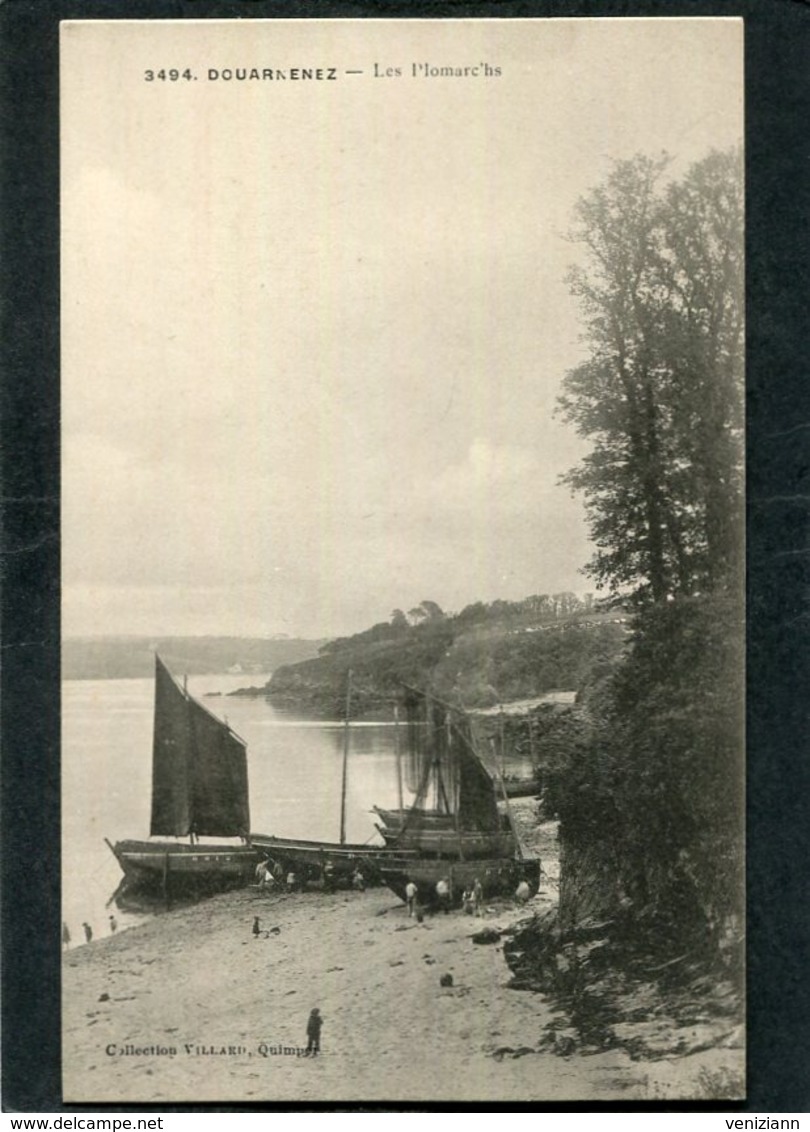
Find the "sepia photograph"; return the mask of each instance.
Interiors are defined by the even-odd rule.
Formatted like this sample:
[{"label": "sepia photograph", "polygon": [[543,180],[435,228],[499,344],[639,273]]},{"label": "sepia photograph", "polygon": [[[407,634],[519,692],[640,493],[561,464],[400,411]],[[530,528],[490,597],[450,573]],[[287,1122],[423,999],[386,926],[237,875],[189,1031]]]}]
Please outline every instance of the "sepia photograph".
[{"label": "sepia photograph", "polygon": [[75,1104],[737,1102],[745,1098],[745,270],[743,21],[738,18],[65,20],[60,28],[61,417],[61,1039],[63,1100]]}]

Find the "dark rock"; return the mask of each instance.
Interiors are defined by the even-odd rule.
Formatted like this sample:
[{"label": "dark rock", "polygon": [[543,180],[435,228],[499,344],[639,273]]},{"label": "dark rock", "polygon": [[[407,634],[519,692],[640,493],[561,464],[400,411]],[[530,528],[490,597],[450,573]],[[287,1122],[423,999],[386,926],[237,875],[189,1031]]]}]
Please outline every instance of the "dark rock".
[{"label": "dark rock", "polygon": [[470,936],[475,944],[493,944],[498,942],[500,938],[500,933],[496,930],[492,928],[487,928]]},{"label": "dark rock", "polygon": [[440,986],[445,987],[449,987],[453,986],[453,976],[448,973],[444,973],[440,978]]}]

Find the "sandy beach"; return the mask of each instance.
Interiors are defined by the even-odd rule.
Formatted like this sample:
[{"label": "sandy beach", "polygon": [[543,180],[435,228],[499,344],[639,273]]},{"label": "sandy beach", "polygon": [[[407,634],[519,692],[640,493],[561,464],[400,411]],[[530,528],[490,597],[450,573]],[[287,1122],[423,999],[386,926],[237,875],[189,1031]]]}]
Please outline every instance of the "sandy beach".
[{"label": "sandy beach", "polygon": [[[65,953],[63,977],[63,1064],[65,1100],[77,1102],[137,1102],[496,1101],[624,1100],[695,1095],[701,1070],[740,1054],[721,1049],[655,1062],[634,1062],[620,1050],[563,1057],[537,1047],[554,1010],[544,995],[509,988],[510,974],[499,944],[476,944],[470,937],[484,926],[504,929],[554,900],[554,886],[547,881],[527,911],[507,901],[489,905],[480,920],[456,911],[410,920],[404,905],[384,887],[361,892],[273,894],[252,887],[162,914],[139,926]],[[324,1018],[321,1055],[304,1058],[307,1017],[316,1005]],[[260,935],[253,936],[254,918],[259,917]],[[452,986],[439,985],[446,974],[452,975]]]}]

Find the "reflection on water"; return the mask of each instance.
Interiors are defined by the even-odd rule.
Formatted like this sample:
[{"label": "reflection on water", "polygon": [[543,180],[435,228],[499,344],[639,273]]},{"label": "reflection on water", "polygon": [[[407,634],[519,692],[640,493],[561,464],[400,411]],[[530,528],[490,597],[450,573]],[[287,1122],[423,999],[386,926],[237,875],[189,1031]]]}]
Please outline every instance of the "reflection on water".
[{"label": "reflection on water", "polygon": [[[105,842],[148,836],[151,804],[151,759],[154,685],[152,680],[65,681],[62,705],[62,911],[74,945],[83,938],[82,923],[90,924],[95,939],[109,933],[112,896],[121,881],[121,870]],[[252,831],[276,836],[339,841],[344,728],[340,721],[312,721],[278,709],[262,698],[230,697],[225,694],[245,684],[245,676],[189,676],[188,689],[247,742]],[[379,844],[372,806],[397,806],[396,728],[385,723],[354,723],[350,725],[346,809],[346,837],[349,842]],[[138,921],[151,910],[119,898],[115,915],[119,930]],[[251,674],[249,682],[258,686],[268,678]],[[405,804],[413,798],[406,790]]]}]

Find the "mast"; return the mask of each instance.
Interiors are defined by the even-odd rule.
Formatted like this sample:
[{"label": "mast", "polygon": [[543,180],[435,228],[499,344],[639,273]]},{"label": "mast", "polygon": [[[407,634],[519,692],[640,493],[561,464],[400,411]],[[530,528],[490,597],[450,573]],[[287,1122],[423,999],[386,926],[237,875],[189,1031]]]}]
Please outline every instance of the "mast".
[{"label": "mast", "polygon": [[347,677],[344,729],[343,761],[342,768],[341,807],[340,834],[340,844],[344,844],[346,839],[346,796],[349,741],[349,723],[351,700],[351,692],[352,670],[348,669]]},{"label": "mast", "polygon": [[400,813],[404,822],[403,784],[402,771],[402,761],[399,728],[399,711],[398,704],[394,703],[394,710],[395,732],[395,749],[397,773],[398,791],[398,800]]},{"label": "mast", "polygon": [[498,778],[502,793],[509,825],[515,842],[517,856],[519,860],[523,860],[524,856],[523,850],[519,834],[513,816],[507,791],[502,775],[498,771]]},{"label": "mast", "polygon": [[[168,880],[169,858],[167,853],[164,862],[163,889],[164,897],[168,902]],[[190,701],[188,691],[188,676],[185,672],[183,678],[183,694],[190,711]],[[194,845],[196,840],[195,830],[192,818],[192,823],[188,833],[190,845]],[[189,713],[189,723],[190,733],[193,733],[193,725],[191,721],[191,716]]]}]

